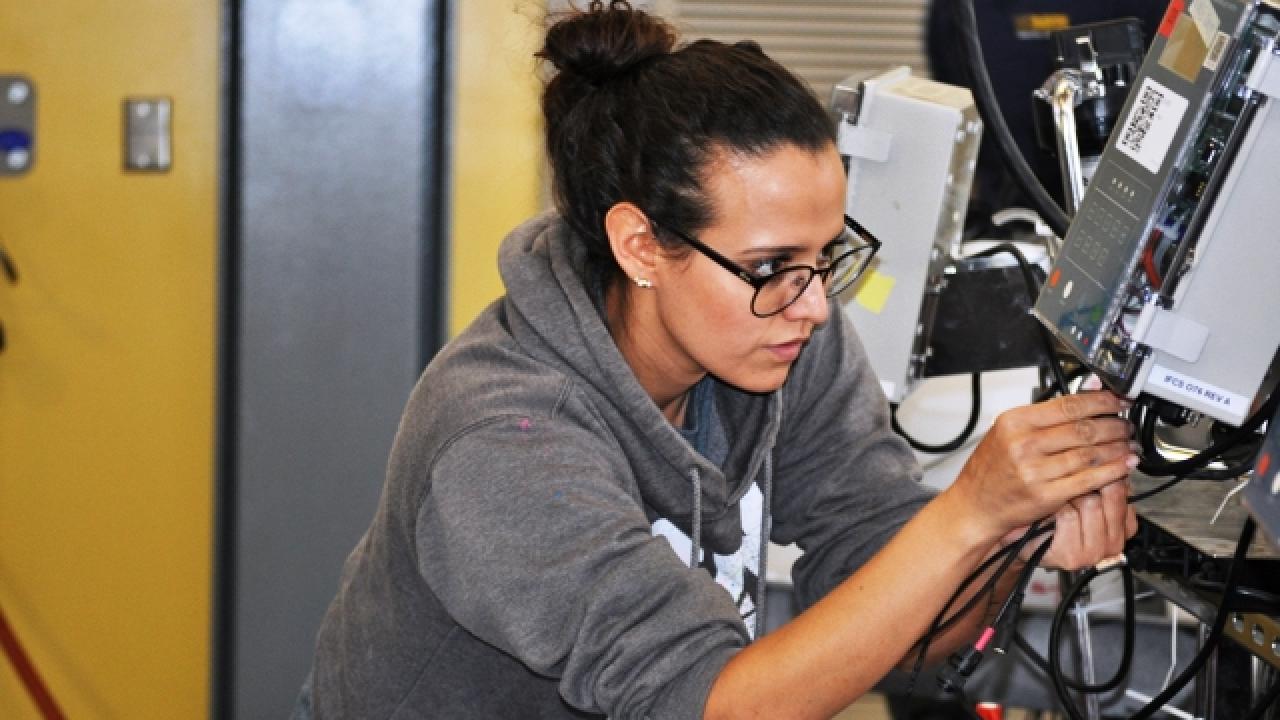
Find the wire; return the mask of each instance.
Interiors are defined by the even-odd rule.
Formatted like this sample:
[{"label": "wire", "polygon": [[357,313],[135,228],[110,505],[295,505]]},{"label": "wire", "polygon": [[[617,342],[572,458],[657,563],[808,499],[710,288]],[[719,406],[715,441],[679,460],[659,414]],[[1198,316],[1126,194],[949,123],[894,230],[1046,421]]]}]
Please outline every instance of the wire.
[{"label": "wire", "polygon": [[[1126,564],[1112,566],[1100,572],[1096,567],[1086,570],[1064,596],[1055,614],[1050,627],[1047,664],[1050,677],[1060,698],[1067,698],[1067,687],[1083,693],[1095,694],[1108,692],[1119,686],[1129,673],[1134,652],[1136,628],[1136,605],[1133,572]],[[1111,678],[1101,683],[1087,683],[1068,677],[1062,672],[1060,656],[1062,633],[1068,611],[1071,606],[1095,578],[1112,569],[1119,569],[1122,573],[1124,592],[1124,630],[1122,654],[1119,665]],[[1064,700],[1064,706],[1070,704]]]},{"label": "wire", "polygon": [[1157,712],[1198,673],[1220,642],[1229,612],[1228,606],[1237,586],[1249,545],[1252,541],[1257,526],[1252,518],[1246,518],[1228,573],[1223,596],[1209,634],[1205,639],[1200,649],[1181,673],[1145,706],[1128,720],[1145,720]]},{"label": "wire", "polygon": [[[1249,546],[1256,531],[1256,525],[1252,518],[1245,519],[1223,590],[1222,599],[1209,632],[1200,649],[1180,674],[1128,720],[1146,720],[1164,708],[1165,704],[1194,678],[1220,643],[1232,600],[1239,594],[1238,584]],[[1092,693],[1113,690],[1127,673],[1132,657],[1129,598],[1133,593],[1131,573],[1126,572],[1126,644],[1125,655],[1115,676],[1106,682],[1098,685],[1077,684],[1061,672],[1058,655],[1062,617],[1074,598],[1099,572],[1091,568],[1071,589],[1064,598],[1055,616],[1050,638],[1048,666],[1050,677],[1064,709],[1071,720],[1083,720],[1081,713],[1065,689],[1069,686]],[[1280,693],[1278,681],[1251,711],[1245,720],[1259,720]],[[1015,635],[1015,641],[1034,661],[1043,660],[1023,638]]]},{"label": "wire", "polygon": [[1142,254],[1142,261],[1145,272],[1150,283],[1154,290],[1159,291],[1163,282],[1158,269],[1154,254],[1155,246],[1162,236],[1161,231],[1157,228],[1152,230],[1151,234]]},{"label": "wire", "polygon": [[[1058,394],[1068,394],[1071,390],[1061,388],[1056,380],[1047,387],[1036,393],[1033,399],[1036,402],[1042,402],[1051,398]],[[1089,373],[1089,370],[1086,366],[1080,365],[1065,373],[1069,382],[1075,382]]]},{"label": "wire", "polygon": [[1186,476],[1179,475],[1152,489],[1133,495],[1128,498],[1128,503],[1132,504],[1149,498],[1167,490],[1178,484],[1184,480]]},{"label": "wire", "polygon": [[[1026,589],[1029,585],[1033,574],[1047,552],[1051,544],[1047,539],[1035,551],[1022,570],[1018,582],[1013,591],[1005,600],[990,626],[998,631],[1010,627],[1017,617],[1021,609],[1025,596]],[[997,643],[996,648],[1004,648],[1004,643]]]},{"label": "wire", "polygon": [[916,439],[905,431],[897,420],[897,405],[891,405],[890,422],[892,430],[903,438],[912,449],[920,452],[934,454],[947,454],[959,449],[967,442],[976,428],[981,412],[981,373],[976,372],[971,375],[971,409],[967,422],[960,434],[948,442],[936,445],[926,444]]},{"label": "wire", "polygon": [[[1280,392],[1273,391],[1271,395],[1247,421],[1224,437],[1212,443],[1208,447],[1189,458],[1179,461],[1155,460],[1145,456],[1137,469],[1148,476],[1157,476],[1184,475],[1191,472],[1202,470],[1214,459],[1229,450],[1252,438],[1259,427],[1273,417],[1280,403]],[[1160,456],[1154,445],[1154,437],[1156,418],[1149,408],[1145,410],[1140,428],[1140,441],[1143,445],[1145,455],[1150,454]]]},{"label": "wire", "polygon": [[973,0],[963,0],[958,16],[959,28],[976,105],[985,124],[992,130],[1002,157],[1015,179],[1027,194],[1034,208],[1058,237],[1064,237],[1069,223],[1067,215],[1047,192],[1030,167],[1018,147],[999,107],[987,69],[981,45]]},{"label": "wire", "polygon": [[[916,658],[907,683],[906,696],[911,697],[917,679],[923,667],[923,663],[934,638],[949,629],[971,612],[979,601],[994,589],[995,585],[1025,546],[1032,540],[1053,530],[1054,523],[1038,526],[1034,524],[1016,541],[1002,548],[990,556],[965,578],[935,617],[930,627],[921,638]],[[962,608],[947,618],[947,613],[965,591],[998,561],[999,566]]]},{"label": "wire", "polygon": [[1236,462],[1217,469],[1206,469],[1190,472],[1187,476],[1194,479],[1205,480],[1227,480],[1239,477],[1254,468],[1257,455],[1261,448],[1260,441],[1249,453],[1246,457]]}]

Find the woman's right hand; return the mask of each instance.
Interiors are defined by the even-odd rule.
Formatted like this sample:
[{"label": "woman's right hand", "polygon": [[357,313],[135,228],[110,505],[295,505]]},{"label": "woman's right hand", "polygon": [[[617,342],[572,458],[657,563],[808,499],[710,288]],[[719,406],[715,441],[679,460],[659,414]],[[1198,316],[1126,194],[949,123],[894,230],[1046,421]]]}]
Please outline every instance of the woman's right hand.
[{"label": "woman's right hand", "polygon": [[984,532],[994,541],[1014,529],[1055,514],[1072,502],[1113,483],[1127,479],[1138,460],[1129,443],[1133,426],[1118,414],[1129,406],[1129,402],[1107,391],[1088,391],[1010,410],[999,416],[946,493],[983,525]]}]

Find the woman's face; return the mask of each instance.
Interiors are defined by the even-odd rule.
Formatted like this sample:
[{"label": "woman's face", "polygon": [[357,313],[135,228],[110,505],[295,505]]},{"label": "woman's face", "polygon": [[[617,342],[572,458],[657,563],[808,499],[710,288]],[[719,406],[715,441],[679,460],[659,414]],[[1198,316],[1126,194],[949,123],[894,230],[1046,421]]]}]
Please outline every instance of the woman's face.
[{"label": "woman's face", "polygon": [[[763,319],[752,313],[753,287],[698,251],[691,251],[660,257],[655,287],[658,319],[669,338],[672,366],[689,368],[695,375],[705,371],[732,385],[751,392],[767,392],[780,388],[814,328],[828,319],[829,307],[821,282],[815,278],[796,302],[781,312]],[[741,267],[763,275],[783,267],[800,264],[818,266],[825,249],[844,229],[845,176],[840,158],[833,145],[816,153],[786,144],[762,157],[745,157],[723,153],[707,170],[706,188],[716,213],[712,225],[696,233],[696,237]]]}]

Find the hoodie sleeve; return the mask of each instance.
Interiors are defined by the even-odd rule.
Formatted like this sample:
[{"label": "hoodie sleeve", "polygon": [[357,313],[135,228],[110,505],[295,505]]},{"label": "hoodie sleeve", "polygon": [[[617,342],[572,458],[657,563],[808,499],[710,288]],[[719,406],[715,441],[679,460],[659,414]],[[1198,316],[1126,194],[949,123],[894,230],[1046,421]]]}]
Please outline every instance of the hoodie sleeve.
[{"label": "hoodie sleeve", "polygon": [[561,695],[572,706],[618,718],[700,718],[713,680],[748,639],[734,604],[704,570],[685,568],[664,539],[652,537],[646,516],[633,493],[630,472],[617,451],[580,424],[552,418],[500,417],[470,428],[444,448],[431,469],[431,485],[418,510],[415,537],[420,572],[457,622],[481,640],[515,657],[536,673],[558,678]]},{"label": "hoodie sleeve", "polygon": [[781,391],[783,420],[775,451],[775,472],[772,508],[774,515],[773,540],[783,544],[796,543],[804,552],[792,571],[799,601],[807,608],[873,556],[934,494],[920,483],[920,469],[907,444],[890,429],[887,402],[847,317],[833,304],[830,321],[815,332],[812,341]]}]

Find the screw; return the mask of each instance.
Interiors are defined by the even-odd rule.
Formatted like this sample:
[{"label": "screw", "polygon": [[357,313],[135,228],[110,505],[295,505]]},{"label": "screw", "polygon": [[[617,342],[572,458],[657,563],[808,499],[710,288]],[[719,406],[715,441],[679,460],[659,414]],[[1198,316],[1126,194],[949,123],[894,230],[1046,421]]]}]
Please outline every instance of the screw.
[{"label": "screw", "polygon": [[13,82],[8,86],[7,93],[7,97],[9,104],[18,105],[25,103],[30,94],[30,86],[25,82],[18,80]]}]

